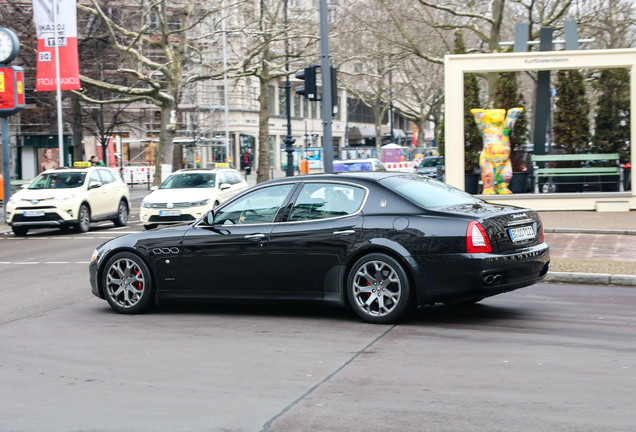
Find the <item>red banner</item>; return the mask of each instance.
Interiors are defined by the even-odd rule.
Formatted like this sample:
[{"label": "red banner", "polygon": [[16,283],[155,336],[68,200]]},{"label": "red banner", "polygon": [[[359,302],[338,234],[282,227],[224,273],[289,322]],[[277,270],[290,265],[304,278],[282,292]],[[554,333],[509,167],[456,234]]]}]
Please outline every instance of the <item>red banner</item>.
[{"label": "red banner", "polygon": [[36,91],[53,91],[57,90],[56,67],[56,39],[59,52],[59,66],[60,86],[61,90],[73,90],[80,89],[79,68],[77,44],[76,0],[33,0],[34,19],[38,38],[38,50],[36,84]]}]

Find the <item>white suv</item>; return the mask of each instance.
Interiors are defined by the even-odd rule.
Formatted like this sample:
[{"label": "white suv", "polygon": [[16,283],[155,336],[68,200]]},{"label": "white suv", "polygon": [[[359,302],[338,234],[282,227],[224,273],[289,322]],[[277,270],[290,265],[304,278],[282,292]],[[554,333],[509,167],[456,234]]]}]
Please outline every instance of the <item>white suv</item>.
[{"label": "white suv", "polygon": [[218,168],[216,169],[187,169],[176,171],[169,176],[159,187],[153,187],[151,193],[143,199],[140,211],[140,219],[145,229],[154,229],[160,224],[173,224],[194,221],[217,205],[249,187],[239,171],[229,168]]},{"label": "white suv", "polygon": [[87,168],[61,168],[45,171],[7,201],[6,220],[16,235],[25,236],[30,228],[59,227],[71,227],[80,232],[88,232],[91,221],[112,220],[117,227],[126,225],[129,213],[129,189],[115,170],[103,167],[91,167]]}]

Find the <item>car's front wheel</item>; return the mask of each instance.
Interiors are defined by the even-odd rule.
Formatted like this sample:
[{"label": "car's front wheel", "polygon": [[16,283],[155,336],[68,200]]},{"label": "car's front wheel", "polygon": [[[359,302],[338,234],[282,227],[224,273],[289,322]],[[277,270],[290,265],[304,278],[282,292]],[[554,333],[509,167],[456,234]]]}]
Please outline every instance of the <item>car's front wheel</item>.
[{"label": "car's front wheel", "polygon": [[129,215],[129,211],[127,203],[123,200],[121,200],[118,207],[117,217],[113,219],[113,221],[116,227],[121,227],[126,226]]},{"label": "car's front wheel", "polygon": [[355,313],[364,320],[371,323],[383,324],[395,322],[404,317],[411,305],[410,292],[410,287],[407,275],[400,263],[390,256],[380,253],[372,253],[361,258],[352,266],[347,279],[347,291],[349,302]]},{"label": "car's front wheel", "polygon": [[152,303],[153,291],[154,291],[151,273],[144,261],[138,256],[129,252],[120,252],[111,257],[106,264],[102,276],[102,285],[106,299],[112,308],[118,312],[127,314],[140,313],[146,311]]},{"label": "car's front wheel", "polygon": [[88,207],[83,203],[80,207],[78,214],[78,222],[76,226],[76,230],[81,233],[89,232],[90,226],[90,211]]}]

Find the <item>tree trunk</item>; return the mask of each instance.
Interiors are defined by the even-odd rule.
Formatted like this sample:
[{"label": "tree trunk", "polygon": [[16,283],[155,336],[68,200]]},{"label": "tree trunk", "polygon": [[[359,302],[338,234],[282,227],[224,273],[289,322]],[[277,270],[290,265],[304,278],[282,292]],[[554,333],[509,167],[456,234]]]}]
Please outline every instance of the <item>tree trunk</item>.
[{"label": "tree trunk", "polygon": [[257,183],[261,183],[270,179],[270,155],[269,132],[269,119],[270,115],[269,104],[269,96],[268,81],[265,77],[269,76],[266,72],[267,67],[265,64],[263,73],[260,79],[260,91],[259,100],[260,104],[259,117],[258,159],[257,178]]},{"label": "tree trunk", "polygon": [[84,160],[83,132],[83,128],[81,110],[81,105],[78,96],[70,95],[72,115],[71,125],[73,133],[73,161],[79,161]]},{"label": "tree trunk", "polygon": [[161,184],[162,180],[162,171],[166,171],[166,175],[173,171],[173,154],[174,156],[173,142],[176,129],[176,103],[169,101],[164,101],[161,111],[161,130],[157,150],[155,170],[154,185],[157,186]]}]

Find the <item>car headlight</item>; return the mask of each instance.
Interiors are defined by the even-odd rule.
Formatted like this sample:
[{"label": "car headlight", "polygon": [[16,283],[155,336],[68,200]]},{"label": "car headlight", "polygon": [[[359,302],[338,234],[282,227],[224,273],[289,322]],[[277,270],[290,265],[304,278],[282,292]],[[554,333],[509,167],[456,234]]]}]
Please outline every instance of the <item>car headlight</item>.
[{"label": "car headlight", "polygon": [[90,262],[92,263],[93,262],[98,258],[99,254],[99,253],[98,249],[95,249],[92,254]]},{"label": "car headlight", "polygon": [[63,203],[67,203],[72,202],[73,198],[74,200],[74,195],[69,195],[71,196],[68,196],[60,198],[58,199]]},{"label": "car headlight", "polygon": [[193,207],[203,206],[208,204],[210,200],[208,199],[203,199],[205,200],[196,201],[188,203]]},{"label": "car headlight", "polygon": [[14,197],[10,197],[7,203],[10,205],[11,205],[18,201],[19,200],[14,199]]},{"label": "car headlight", "polygon": [[153,206],[152,204],[145,201],[142,201],[141,207],[142,206],[144,208],[152,208]]}]

